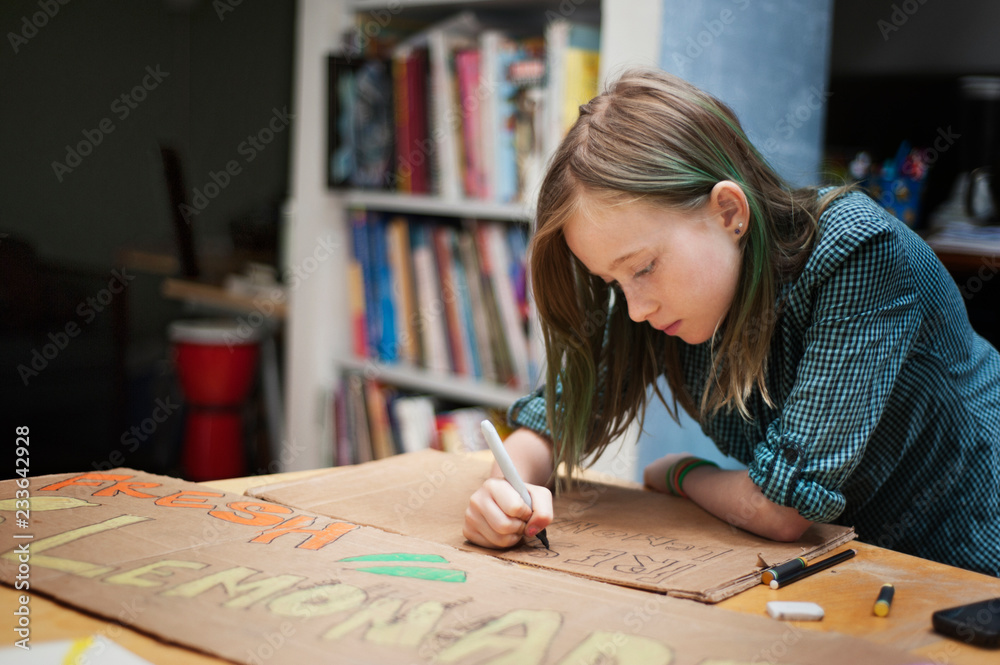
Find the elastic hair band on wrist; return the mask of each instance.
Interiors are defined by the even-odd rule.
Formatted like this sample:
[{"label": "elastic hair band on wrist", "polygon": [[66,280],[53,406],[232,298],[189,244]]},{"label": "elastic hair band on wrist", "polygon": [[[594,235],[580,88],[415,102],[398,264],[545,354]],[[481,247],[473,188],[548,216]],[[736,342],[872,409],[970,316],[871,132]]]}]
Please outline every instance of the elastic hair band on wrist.
[{"label": "elastic hair band on wrist", "polygon": [[670,467],[667,472],[666,479],[668,490],[672,495],[684,498],[688,498],[687,494],[683,491],[683,482],[688,473],[693,469],[702,466],[710,466],[718,468],[717,464],[709,460],[691,456],[683,458]]}]

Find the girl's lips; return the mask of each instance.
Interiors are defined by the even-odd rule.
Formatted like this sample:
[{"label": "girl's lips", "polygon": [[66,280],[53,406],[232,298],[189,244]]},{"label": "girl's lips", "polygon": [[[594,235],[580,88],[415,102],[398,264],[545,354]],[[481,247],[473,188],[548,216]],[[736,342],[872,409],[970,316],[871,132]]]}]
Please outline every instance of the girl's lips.
[{"label": "girl's lips", "polygon": [[662,329],[663,332],[669,335],[675,335],[677,332],[681,324],[681,320],[679,320]]}]

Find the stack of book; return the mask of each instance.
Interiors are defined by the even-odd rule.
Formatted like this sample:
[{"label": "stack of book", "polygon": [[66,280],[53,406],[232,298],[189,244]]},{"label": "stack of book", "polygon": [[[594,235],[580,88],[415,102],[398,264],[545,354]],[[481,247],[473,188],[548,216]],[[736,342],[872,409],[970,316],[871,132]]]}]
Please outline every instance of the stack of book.
[{"label": "stack of book", "polygon": [[537,382],[541,360],[536,337],[530,328],[532,304],[528,296],[526,262],[527,228],[522,224],[465,219],[451,220],[353,209],[351,213],[352,254],[349,268],[354,357],[419,368],[445,376],[461,376],[525,390]]},{"label": "stack of book", "polygon": [[500,203],[528,203],[534,200],[547,160],[578,115],[578,108],[598,93],[599,29],[562,18],[552,20],[536,34],[490,26],[470,12],[463,12],[402,38],[393,32],[394,42],[370,47],[366,57],[331,56],[329,62],[329,185],[385,189],[412,194],[431,194],[450,200],[470,199]]},{"label": "stack of book", "polygon": [[498,410],[475,407],[447,408],[430,396],[410,393],[381,383],[358,372],[346,372],[334,398],[335,420],[336,425],[333,460],[335,465],[346,465],[366,462],[405,452],[415,452],[429,448],[451,452],[471,452],[488,448],[479,425],[485,418],[504,426],[505,414]]}]

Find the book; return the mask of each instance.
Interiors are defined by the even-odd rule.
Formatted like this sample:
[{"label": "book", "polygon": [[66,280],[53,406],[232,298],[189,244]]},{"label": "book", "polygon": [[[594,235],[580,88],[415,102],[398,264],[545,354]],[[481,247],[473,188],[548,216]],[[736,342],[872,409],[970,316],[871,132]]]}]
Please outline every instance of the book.
[{"label": "book", "polygon": [[539,38],[521,39],[518,57],[508,66],[507,77],[513,87],[512,108],[507,109],[513,114],[505,121],[513,126],[513,143],[517,173],[517,192],[515,201],[527,202],[535,199],[542,179],[545,162],[544,128],[545,124],[546,94],[545,82],[546,68],[544,39]]},{"label": "book", "polygon": [[409,60],[408,55],[404,54],[392,56],[392,77],[394,93],[394,122],[396,155],[395,170],[395,190],[404,193],[412,193],[412,167],[409,157],[411,149],[411,138],[409,134],[409,119],[410,107],[408,74]]},{"label": "book", "polygon": [[399,435],[399,442],[402,452],[411,452],[438,447],[438,440],[434,402],[430,397],[421,395],[399,396],[392,402],[392,410],[398,423]]},{"label": "book", "polygon": [[466,220],[465,225],[473,228],[462,228],[458,233],[458,248],[461,266],[465,274],[466,291],[468,295],[468,314],[471,318],[472,328],[472,343],[478,362],[477,376],[485,380],[493,382],[497,381],[497,372],[492,350],[492,336],[483,289],[477,249],[474,237],[474,221]]},{"label": "book", "polygon": [[395,178],[397,191],[416,194],[427,194],[430,190],[430,173],[431,147],[428,137],[426,106],[427,65],[427,48],[408,48],[398,50],[392,57],[393,87],[396,92],[394,108],[394,125],[396,133],[396,155]]},{"label": "book", "polygon": [[418,48],[427,48],[429,68],[429,125],[433,155],[432,168],[433,190],[444,199],[459,199],[462,193],[461,154],[460,111],[456,103],[457,85],[454,70],[454,54],[457,50],[473,47],[481,27],[475,13],[464,11],[432,25],[400,43],[395,52],[401,55]]},{"label": "book", "polygon": [[388,237],[387,224],[384,214],[370,211],[367,216],[369,247],[369,259],[371,267],[374,296],[374,330],[371,341],[375,348],[374,358],[393,364],[398,358],[398,342],[396,328],[397,313],[392,293],[392,275],[388,252]]},{"label": "book", "polygon": [[548,158],[553,154],[564,136],[579,116],[579,106],[586,103],[598,94],[600,31],[597,27],[571,21],[563,17],[549,23],[546,28],[545,39],[548,78],[546,92],[545,154]]},{"label": "book", "polygon": [[452,255],[453,237],[456,231],[451,227],[443,225],[434,228],[432,233],[441,287],[441,297],[445,318],[451,371],[459,375],[471,375],[472,363],[467,341],[463,339],[464,324],[461,313],[460,296],[456,280]]},{"label": "book", "polygon": [[459,245],[460,232],[448,226],[447,235],[452,266],[451,274],[454,287],[454,302],[458,324],[458,343],[461,348],[461,352],[467,363],[465,375],[478,378],[482,376],[481,361],[476,343],[471,301],[467,276]]},{"label": "book", "polygon": [[545,358],[544,343],[536,306],[533,299],[527,258],[528,254],[528,228],[524,225],[509,225],[507,233],[512,261],[512,281],[521,314],[526,323],[526,337],[527,335],[530,386],[535,386],[542,375]]},{"label": "book", "polygon": [[417,318],[421,348],[422,365],[428,370],[443,373],[448,372],[451,368],[449,356],[445,308],[443,300],[444,291],[440,281],[431,227],[428,223],[416,222],[411,224],[411,244],[417,305]]},{"label": "book", "polygon": [[351,457],[354,463],[361,463],[372,461],[373,457],[367,407],[365,401],[364,379],[359,375],[352,372],[346,374],[344,380],[347,385],[345,392],[347,417],[348,421],[348,434],[354,445]]},{"label": "book", "polygon": [[480,83],[480,52],[478,47],[458,50],[455,54],[455,65],[458,88],[458,106],[460,111],[463,150],[461,168],[463,179],[464,194],[469,198],[486,199],[485,175],[483,167],[480,105],[484,96]]},{"label": "book", "polygon": [[517,387],[525,388],[531,385],[528,344],[526,332],[526,324],[518,304],[511,276],[511,259],[503,224],[491,222],[482,224],[477,239],[480,249],[480,256],[484,266],[484,271],[492,288],[511,359],[514,373],[512,384]]},{"label": "book", "polygon": [[514,87],[507,75],[510,66],[519,56],[518,44],[502,30],[488,29],[481,34],[479,42],[481,55],[480,78],[484,102],[480,109],[480,117],[485,191],[484,198],[500,203],[515,202],[518,193],[516,156],[514,144]]},{"label": "book", "polygon": [[334,441],[333,462],[335,466],[353,464],[353,439],[349,424],[348,405],[345,382],[341,381],[337,385],[334,392],[333,404],[334,416]]},{"label": "book", "polygon": [[352,338],[352,350],[354,355],[359,358],[364,358],[368,356],[367,328],[367,321],[365,303],[364,278],[363,269],[360,261],[352,257],[349,261],[348,270],[348,292],[350,325]]},{"label": "book", "polygon": [[362,281],[365,321],[363,334],[363,339],[355,339],[353,347],[356,351],[363,350],[357,357],[377,357],[377,346],[380,340],[381,320],[381,310],[377,297],[377,279],[372,260],[372,242],[369,238],[370,229],[366,212],[358,209],[354,209],[349,212],[349,217],[352,239],[352,260],[359,265]]},{"label": "book", "polygon": [[392,439],[391,427],[389,419],[386,388],[373,379],[364,379],[364,393],[369,425],[370,437],[373,459],[381,459],[395,455],[395,446]]},{"label": "book", "polygon": [[349,176],[349,182],[355,188],[388,189],[394,178],[394,114],[391,73],[387,63],[379,60],[370,60],[362,63],[357,71],[355,79],[355,102],[352,116],[354,127],[355,167]]},{"label": "book", "polygon": [[414,291],[412,257],[409,234],[409,222],[405,216],[395,216],[387,224],[387,256],[391,275],[391,295],[394,311],[395,337],[398,344],[397,357],[400,361],[414,365],[420,364],[420,342],[417,327],[417,305]]},{"label": "book", "polygon": [[326,108],[327,120],[327,187],[338,188],[349,186],[356,166],[355,124],[354,115],[357,94],[356,89],[356,76],[359,62],[339,55],[329,55],[327,59],[327,104]]}]

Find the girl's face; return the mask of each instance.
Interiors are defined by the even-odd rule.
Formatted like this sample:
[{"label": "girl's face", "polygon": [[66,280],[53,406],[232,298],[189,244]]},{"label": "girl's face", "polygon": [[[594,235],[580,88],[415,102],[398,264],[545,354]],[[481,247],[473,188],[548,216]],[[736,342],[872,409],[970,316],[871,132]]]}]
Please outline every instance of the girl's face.
[{"label": "girl's face", "polygon": [[591,273],[619,287],[626,300],[630,318],[637,322],[647,322],[656,329],[679,337],[689,344],[699,344],[709,340],[729,310],[736,291],[742,257],[740,240],[748,229],[748,210],[745,195],[735,183],[724,181],[716,185],[708,202],[696,211],[682,212],[655,208],[641,203],[610,205],[590,200],[586,206],[588,214],[573,216],[564,227],[564,234],[569,248]]}]

